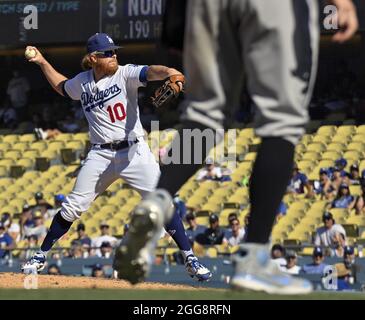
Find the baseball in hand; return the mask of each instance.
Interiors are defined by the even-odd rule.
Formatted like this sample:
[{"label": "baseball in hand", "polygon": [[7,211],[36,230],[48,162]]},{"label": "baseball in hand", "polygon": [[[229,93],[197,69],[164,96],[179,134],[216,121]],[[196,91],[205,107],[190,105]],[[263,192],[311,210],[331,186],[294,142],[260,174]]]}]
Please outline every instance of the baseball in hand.
[{"label": "baseball in hand", "polygon": [[35,52],[37,51],[31,48],[27,48],[29,49],[26,49],[25,53],[25,57],[28,59],[31,59],[35,57],[37,53]]}]

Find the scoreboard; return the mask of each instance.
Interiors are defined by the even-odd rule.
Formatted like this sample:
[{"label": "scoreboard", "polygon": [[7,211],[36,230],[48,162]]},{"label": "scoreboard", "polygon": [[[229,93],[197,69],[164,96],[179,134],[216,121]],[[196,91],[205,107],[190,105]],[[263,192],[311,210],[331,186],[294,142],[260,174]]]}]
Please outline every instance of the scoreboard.
[{"label": "scoreboard", "polygon": [[[22,1],[16,0],[0,1],[0,47],[19,47],[25,44],[54,44],[58,45],[67,44],[85,43],[89,36],[97,32],[105,32],[111,35],[116,42],[153,41],[160,38],[162,30],[162,16],[166,0],[39,0],[26,0]],[[25,14],[24,9],[30,5],[36,8],[37,22],[36,28],[27,28],[24,23],[25,18],[30,15],[28,10]]]},{"label": "scoreboard", "polygon": [[161,0],[139,1],[141,0],[103,0],[102,5],[101,30],[109,34],[114,39],[129,41],[150,40],[158,39],[161,35],[162,29],[162,17],[164,6],[164,2]]}]

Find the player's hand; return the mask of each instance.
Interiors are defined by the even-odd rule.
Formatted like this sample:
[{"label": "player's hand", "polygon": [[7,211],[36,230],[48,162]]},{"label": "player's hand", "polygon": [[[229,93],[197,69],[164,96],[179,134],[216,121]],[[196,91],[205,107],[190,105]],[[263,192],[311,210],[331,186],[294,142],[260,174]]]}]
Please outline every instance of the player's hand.
[{"label": "player's hand", "polygon": [[359,26],[355,5],[353,4],[352,0],[331,0],[329,1],[337,7],[337,15],[338,23],[340,30],[333,36],[332,40],[335,42],[342,43],[350,39],[356,32]]},{"label": "player's hand", "polygon": [[39,65],[43,64],[46,60],[45,59],[39,50],[35,47],[31,46],[27,46],[25,50],[25,51],[33,49],[36,53],[37,54],[33,57],[27,57],[25,54],[26,59],[30,62],[31,62],[35,63]]}]

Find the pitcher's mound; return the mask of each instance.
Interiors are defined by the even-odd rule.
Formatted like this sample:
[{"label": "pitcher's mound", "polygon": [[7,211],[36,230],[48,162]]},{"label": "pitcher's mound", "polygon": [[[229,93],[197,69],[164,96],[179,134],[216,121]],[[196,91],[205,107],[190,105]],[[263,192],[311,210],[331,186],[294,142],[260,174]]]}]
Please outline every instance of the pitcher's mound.
[{"label": "pitcher's mound", "polygon": [[[64,288],[62,289],[71,288],[76,288],[85,289],[89,288],[94,289],[126,289],[130,288],[137,289],[154,289],[161,290],[159,289],[176,290],[192,290],[194,287],[179,285],[145,282],[134,286],[123,280],[91,278],[89,277],[60,276],[38,275],[37,278],[39,289],[46,288]],[[0,273],[0,289],[23,289],[28,283],[28,287],[32,279],[23,274],[13,273]]]}]

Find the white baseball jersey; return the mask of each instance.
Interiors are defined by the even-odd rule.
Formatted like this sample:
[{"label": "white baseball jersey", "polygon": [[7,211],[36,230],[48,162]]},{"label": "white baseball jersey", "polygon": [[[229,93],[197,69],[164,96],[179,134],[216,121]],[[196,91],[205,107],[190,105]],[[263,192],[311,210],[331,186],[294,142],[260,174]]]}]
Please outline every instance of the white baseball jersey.
[{"label": "white baseball jersey", "polygon": [[129,65],[124,66],[120,66],[114,75],[105,77],[101,79],[96,83],[94,79],[93,70],[80,73],[72,79],[66,81],[64,85],[64,91],[72,100],[80,100],[83,110],[89,124],[90,140],[92,144],[101,144],[124,140],[134,140],[145,135],[139,118],[138,97],[138,88],[146,84],[140,81],[144,78],[140,75],[146,71],[147,66]]}]

